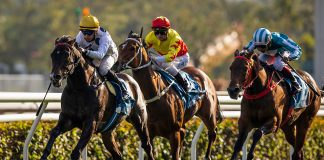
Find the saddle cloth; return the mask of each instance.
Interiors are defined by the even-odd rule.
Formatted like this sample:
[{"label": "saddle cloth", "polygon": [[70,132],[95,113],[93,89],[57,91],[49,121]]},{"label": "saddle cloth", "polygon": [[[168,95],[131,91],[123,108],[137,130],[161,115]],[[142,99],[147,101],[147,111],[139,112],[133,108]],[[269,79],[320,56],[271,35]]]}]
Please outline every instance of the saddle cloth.
[{"label": "saddle cloth", "polygon": [[[294,108],[304,108],[308,106],[308,105],[309,87],[307,85],[304,80],[300,77],[294,72],[292,72],[293,76],[295,77],[297,81],[301,86],[302,90],[294,95],[291,100],[290,105]],[[285,79],[285,80],[289,85],[290,88],[292,88],[291,81],[289,79]]]},{"label": "saddle cloth", "polygon": [[104,132],[111,129],[115,126],[118,119],[124,115],[129,115],[135,103],[135,100],[130,96],[129,95],[127,99],[123,99],[122,96],[122,94],[121,87],[124,87],[128,90],[126,91],[130,91],[130,89],[129,87],[124,80],[119,78],[123,86],[120,86],[117,83],[113,82],[106,81],[106,83],[110,92],[116,97],[116,107],[115,111],[111,117],[108,117],[108,118],[104,123],[98,130],[100,132]]},{"label": "saddle cloth", "polygon": [[192,106],[204,96],[206,92],[205,90],[202,90],[198,83],[187,73],[183,71],[178,72],[189,82],[190,86],[189,88],[190,88],[188,92],[185,92],[185,91],[178,83],[172,75],[165,71],[161,69],[156,69],[157,72],[170,84],[173,82],[172,86],[178,94],[184,103],[185,110],[191,107]]}]

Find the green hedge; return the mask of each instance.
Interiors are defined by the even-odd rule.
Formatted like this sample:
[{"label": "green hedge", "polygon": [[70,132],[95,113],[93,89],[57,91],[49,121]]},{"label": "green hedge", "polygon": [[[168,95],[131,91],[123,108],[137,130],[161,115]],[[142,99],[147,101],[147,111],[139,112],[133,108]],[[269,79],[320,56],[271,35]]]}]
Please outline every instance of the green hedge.
[{"label": "green hedge", "polygon": [[[33,122],[22,122],[0,123],[0,155],[1,159],[22,159],[23,148],[24,142],[32,123]],[[218,132],[217,139],[212,148],[212,159],[229,159],[231,155],[236,138],[237,132],[237,121],[234,119],[227,119],[218,126]],[[284,134],[280,131],[276,134],[273,134],[263,137],[255,149],[255,157],[263,159],[288,159],[289,151],[289,145],[284,139]],[[324,118],[316,118],[308,134],[304,149],[306,159],[320,159],[324,157]],[[124,159],[137,159],[138,151],[138,143],[139,139],[135,131],[130,124],[123,122],[116,132],[116,139],[119,143]],[[58,137],[53,147],[51,154],[48,159],[54,159],[59,160],[67,159],[73,148],[77,142],[81,130],[75,129]],[[50,128],[53,128],[56,123],[55,121],[47,121],[39,124],[29,147],[29,159],[39,159],[48,140]],[[94,135],[87,147],[88,151],[88,158],[92,160],[103,159],[107,159],[110,155],[104,146],[99,135]],[[184,145],[184,149],[182,155],[182,159],[190,159],[190,143],[200,123],[199,121],[192,121],[187,124],[188,129]],[[154,142],[156,159],[170,159],[170,155],[169,153],[170,147],[166,139],[160,138],[156,138]],[[207,130],[205,128],[197,145],[197,151],[198,159],[203,159],[208,141]]]}]

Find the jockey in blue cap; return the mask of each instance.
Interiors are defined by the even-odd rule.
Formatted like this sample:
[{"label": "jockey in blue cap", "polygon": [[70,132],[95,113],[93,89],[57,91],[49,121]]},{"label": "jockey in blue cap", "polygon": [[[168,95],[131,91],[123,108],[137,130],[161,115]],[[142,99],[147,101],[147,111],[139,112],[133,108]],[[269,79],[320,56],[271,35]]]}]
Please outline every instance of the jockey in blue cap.
[{"label": "jockey in blue cap", "polygon": [[[292,40],[288,36],[284,34],[275,32],[271,32],[265,28],[258,28],[254,33],[253,38],[248,45],[244,47],[248,52],[253,52],[254,49],[256,49],[262,53],[258,56],[260,60],[268,65],[273,65],[274,68],[282,73],[284,77],[288,78],[291,82],[293,87],[297,92],[301,91],[301,87],[287,65],[284,61],[298,60],[302,53],[301,48]],[[282,59],[283,56],[284,62]]]}]

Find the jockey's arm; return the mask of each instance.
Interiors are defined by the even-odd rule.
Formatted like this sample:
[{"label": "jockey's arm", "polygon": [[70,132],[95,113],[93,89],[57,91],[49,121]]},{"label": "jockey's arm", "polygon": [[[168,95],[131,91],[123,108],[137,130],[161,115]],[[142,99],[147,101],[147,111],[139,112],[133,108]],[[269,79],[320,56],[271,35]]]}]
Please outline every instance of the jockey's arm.
[{"label": "jockey's arm", "polygon": [[243,47],[243,49],[248,51],[249,52],[253,52],[254,48],[255,50],[255,45],[253,40],[251,40],[247,45]]},{"label": "jockey's arm", "polygon": [[104,58],[104,57],[107,53],[109,48],[111,47],[112,51],[112,56],[117,59],[118,57],[118,51],[116,46],[109,35],[108,33],[106,36],[102,36],[100,39],[99,44],[100,44],[97,51],[91,51],[89,50],[87,54],[90,57],[94,59],[100,59]]},{"label": "jockey's arm", "polygon": [[174,59],[177,55],[181,49],[181,45],[179,43],[181,39],[180,38],[176,36],[176,37],[171,40],[170,43],[169,50],[167,54],[165,56],[164,54],[165,60],[166,62],[170,62],[174,60]]},{"label": "jockey's arm", "polygon": [[290,60],[298,60],[300,58],[301,54],[301,49],[296,43],[291,40],[287,40],[283,38],[279,37],[277,41],[275,42],[277,43],[285,49],[283,50],[285,50],[289,52],[289,56],[288,56]]}]

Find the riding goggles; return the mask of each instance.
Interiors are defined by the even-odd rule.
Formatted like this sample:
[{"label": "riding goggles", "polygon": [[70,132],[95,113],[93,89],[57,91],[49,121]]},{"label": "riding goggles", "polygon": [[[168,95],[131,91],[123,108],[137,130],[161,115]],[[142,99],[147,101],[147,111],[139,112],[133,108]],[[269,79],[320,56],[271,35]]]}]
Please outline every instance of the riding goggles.
[{"label": "riding goggles", "polygon": [[254,47],[259,48],[265,49],[266,47],[267,49],[267,45],[258,45]]},{"label": "riding goggles", "polygon": [[95,31],[93,30],[81,30],[82,34],[85,35],[89,35],[89,36],[93,35]]},{"label": "riding goggles", "polygon": [[168,31],[168,29],[164,29],[163,27],[163,29],[157,28],[154,29],[154,34],[156,35],[160,35],[158,34],[163,35],[167,35]]}]

